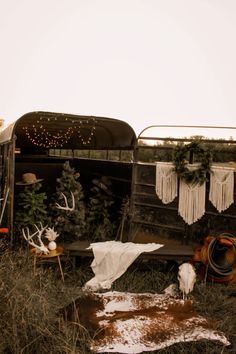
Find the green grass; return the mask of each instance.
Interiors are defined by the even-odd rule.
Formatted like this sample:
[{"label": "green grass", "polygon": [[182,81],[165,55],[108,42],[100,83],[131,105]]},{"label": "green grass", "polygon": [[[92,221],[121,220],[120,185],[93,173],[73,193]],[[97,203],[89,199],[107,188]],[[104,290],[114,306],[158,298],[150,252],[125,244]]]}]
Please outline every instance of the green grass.
[{"label": "green grass", "polygon": [[[64,261],[65,283],[62,283],[59,272],[56,265],[38,267],[36,277],[32,273],[32,262],[26,250],[20,249],[16,251],[5,251],[1,254],[0,261],[1,265],[0,270],[0,329],[1,333],[0,348],[0,353],[5,354],[76,354],[81,353],[88,354],[91,340],[87,330],[77,321],[71,322],[66,321],[60,314],[62,308],[71,303],[77,298],[84,295],[81,288],[93,275],[90,266],[90,261],[83,259],[75,270],[68,259]],[[217,343],[206,341],[190,343],[180,343],[152,353],[164,354],[191,353],[218,354],[223,353],[236,354],[236,296],[236,285],[205,284],[199,279],[193,291],[194,305],[199,314],[216,319],[215,328],[224,332],[231,343],[230,347],[223,347]],[[177,266],[166,262],[149,261],[134,263],[123,276],[114,282],[112,290],[132,292],[142,292],[161,293],[169,284],[177,282]]]}]

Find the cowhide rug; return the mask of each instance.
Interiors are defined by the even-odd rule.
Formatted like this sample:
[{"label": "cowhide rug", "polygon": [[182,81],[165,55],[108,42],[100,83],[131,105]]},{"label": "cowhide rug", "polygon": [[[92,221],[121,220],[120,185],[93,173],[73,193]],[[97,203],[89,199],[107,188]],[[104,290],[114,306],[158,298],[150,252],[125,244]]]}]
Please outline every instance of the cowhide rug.
[{"label": "cowhide rug", "polygon": [[216,330],[217,323],[199,315],[194,311],[191,300],[184,301],[173,297],[168,294],[152,294],[148,293],[142,294],[115,292],[107,292],[105,293],[90,293],[81,298],[77,299],[73,306],[71,304],[67,309],[67,319],[80,322],[89,331],[92,338],[91,350],[96,353],[108,352],[131,353],[139,353],[156,350],[167,347],[179,342],[184,342],[204,340],[218,341],[225,346],[230,344],[224,334]]}]

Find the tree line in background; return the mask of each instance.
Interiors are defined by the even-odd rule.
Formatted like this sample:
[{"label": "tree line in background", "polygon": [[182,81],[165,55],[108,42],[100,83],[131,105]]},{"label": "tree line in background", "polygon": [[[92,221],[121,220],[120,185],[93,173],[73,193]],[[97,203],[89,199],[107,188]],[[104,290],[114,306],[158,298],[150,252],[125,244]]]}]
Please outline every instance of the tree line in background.
[{"label": "tree line in background", "polygon": [[[177,142],[171,137],[159,142],[159,141],[154,144],[149,144],[144,140],[140,139],[137,147],[138,149],[138,156],[137,160],[144,162],[167,161],[172,161],[173,157],[173,149],[178,145],[183,143],[181,142]],[[74,150],[52,149],[49,153],[50,155],[75,157],[80,158],[96,159],[117,161],[132,162],[133,160],[133,151],[129,150]],[[182,140],[197,140],[202,142],[203,146],[213,151],[213,160],[219,162],[232,161],[235,159],[236,147],[236,143],[233,142],[233,137],[230,137],[231,143],[224,139],[221,139],[216,142],[214,139],[205,141],[205,137],[200,135],[196,135],[189,138],[182,138]]]},{"label": "tree line in background", "polygon": [[171,138],[166,138],[165,141],[158,142],[154,145],[150,145],[145,142],[141,140],[139,143],[137,160],[142,162],[169,161],[173,161],[173,151],[177,145],[182,145],[184,140],[195,140],[200,142],[203,147],[210,150],[212,154],[212,160],[215,162],[226,162],[235,160],[236,148],[236,142],[234,143],[229,142],[226,140],[222,139],[216,142],[214,139],[205,141],[203,136],[193,136],[189,138],[183,138],[182,141],[176,142]]}]

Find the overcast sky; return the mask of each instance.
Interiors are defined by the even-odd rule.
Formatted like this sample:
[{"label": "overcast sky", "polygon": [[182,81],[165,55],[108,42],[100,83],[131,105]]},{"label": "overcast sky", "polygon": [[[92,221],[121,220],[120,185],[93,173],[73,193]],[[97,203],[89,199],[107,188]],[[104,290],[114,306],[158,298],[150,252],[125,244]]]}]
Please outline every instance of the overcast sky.
[{"label": "overcast sky", "polygon": [[195,124],[236,126],[236,0],[0,0],[0,116],[7,124],[27,112],[37,110],[101,116],[122,119],[129,123],[138,133],[147,126],[155,124]]}]

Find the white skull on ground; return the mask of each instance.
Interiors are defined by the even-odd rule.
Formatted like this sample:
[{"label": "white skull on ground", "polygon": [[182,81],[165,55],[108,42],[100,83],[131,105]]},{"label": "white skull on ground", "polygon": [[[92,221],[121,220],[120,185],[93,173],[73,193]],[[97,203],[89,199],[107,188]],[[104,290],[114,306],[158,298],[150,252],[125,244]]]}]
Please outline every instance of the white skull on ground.
[{"label": "white skull on ground", "polygon": [[193,265],[189,263],[184,263],[179,266],[178,277],[179,285],[179,289],[183,292],[183,299],[193,290],[195,282],[196,282],[196,274],[195,269]]}]

